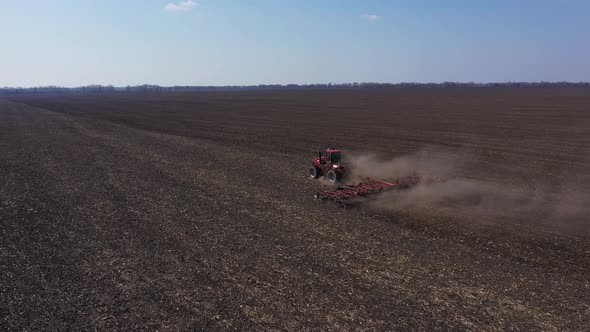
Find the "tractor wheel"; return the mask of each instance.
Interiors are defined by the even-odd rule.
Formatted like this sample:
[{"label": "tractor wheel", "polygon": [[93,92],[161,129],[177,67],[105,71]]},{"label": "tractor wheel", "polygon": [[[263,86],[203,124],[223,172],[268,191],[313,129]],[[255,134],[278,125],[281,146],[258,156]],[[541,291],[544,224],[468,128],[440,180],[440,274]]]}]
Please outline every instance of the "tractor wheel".
[{"label": "tractor wheel", "polygon": [[321,177],[321,171],[317,166],[313,166],[309,168],[308,173],[309,177],[312,179],[317,179],[320,175]]},{"label": "tractor wheel", "polygon": [[342,174],[338,171],[334,170],[330,170],[327,174],[327,176],[328,180],[332,183],[336,183],[340,182],[342,178]]}]

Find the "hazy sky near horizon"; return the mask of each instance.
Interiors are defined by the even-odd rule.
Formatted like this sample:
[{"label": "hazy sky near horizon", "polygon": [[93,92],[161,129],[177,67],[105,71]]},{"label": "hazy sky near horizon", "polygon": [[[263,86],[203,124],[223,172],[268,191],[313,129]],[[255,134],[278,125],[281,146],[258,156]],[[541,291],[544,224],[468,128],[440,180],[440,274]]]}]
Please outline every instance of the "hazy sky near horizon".
[{"label": "hazy sky near horizon", "polygon": [[0,50],[0,86],[16,86],[112,84],[118,86],[142,84],[179,85],[233,85],[273,83],[410,82],[474,81],[478,82],[531,81],[590,81],[590,1],[562,0],[380,0],[205,0],[195,1],[123,0],[32,0],[26,1],[0,0],[0,29],[2,36]]}]

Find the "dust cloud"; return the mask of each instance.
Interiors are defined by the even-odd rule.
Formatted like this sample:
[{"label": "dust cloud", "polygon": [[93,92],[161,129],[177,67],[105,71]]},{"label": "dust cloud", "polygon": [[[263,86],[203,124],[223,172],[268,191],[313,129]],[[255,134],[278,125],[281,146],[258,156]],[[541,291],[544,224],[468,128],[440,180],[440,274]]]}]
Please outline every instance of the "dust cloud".
[{"label": "dust cloud", "polygon": [[421,184],[406,190],[398,190],[387,192],[379,196],[370,205],[375,208],[390,210],[417,210],[438,215],[461,217],[482,217],[507,221],[514,220],[541,221],[577,229],[588,226],[590,220],[589,195],[582,188],[576,189],[573,183],[566,192],[538,189],[463,177],[462,174],[470,174],[464,161],[468,159],[459,153],[434,152],[425,150],[389,160],[380,159],[374,154],[356,154],[352,152],[347,153],[347,162],[354,177],[348,181],[357,183],[364,177],[374,177],[386,179],[409,175],[426,175],[442,177],[445,181],[426,184]]}]

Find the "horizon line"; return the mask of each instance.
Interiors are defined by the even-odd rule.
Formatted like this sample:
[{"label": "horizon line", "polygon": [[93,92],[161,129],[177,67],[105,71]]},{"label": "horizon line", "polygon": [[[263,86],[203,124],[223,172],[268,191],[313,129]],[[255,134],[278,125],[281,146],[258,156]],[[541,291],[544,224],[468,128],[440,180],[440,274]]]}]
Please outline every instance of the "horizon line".
[{"label": "horizon line", "polygon": [[147,83],[143,84],[131,85],[93,84],[73,86],[48,85],[26,86],[1,86],[0,90],[15,89],[69,89],[110,88],[119,89],[149,87],[154,88],[252,88],[275,87],[351,87],[374,86],[396,86],[411,85],[418,86],[422,85],[427,86],[437,85],[441,86],[448,85],[477,86],[504,85],[590,85],[590,81],[514,81],[492,82],[483,82],[445,81],[443,82],[399,82],[395,83],[387,82],[354,82],[332,83],[305,83],[301,84],[295,83],[270,83],[250,84],[210,85],[164,85]]}]

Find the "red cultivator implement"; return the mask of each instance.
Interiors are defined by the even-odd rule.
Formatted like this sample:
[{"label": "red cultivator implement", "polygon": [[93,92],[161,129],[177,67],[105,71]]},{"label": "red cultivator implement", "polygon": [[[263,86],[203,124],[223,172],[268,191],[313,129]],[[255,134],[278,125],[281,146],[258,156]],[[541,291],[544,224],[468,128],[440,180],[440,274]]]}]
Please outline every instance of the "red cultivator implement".
[{"label": "red cultivator implement", "polygon": [[373,178],[367,178],[362,182],[356,184],[339,186],[337,189],[329,191],[319,192],[314,197],[319,199],[333,201],[348,207],[361,203],[375,197],[376,194],[397,189],[406,189],[420,184],[444,181],[442,178],[426,176],[405,176],[390,180],[384,180]]},{"label": "red cultivator implement", "polygon": [[[327,200],[336,202],[344,206],[349,207],[365,201],[375,197],[376,194],[397,189],[406,189],[420,184],[444,181],[442,178],[427,176],[404,176],[391,180],[385,180],[374,178],[365,178],[362,182],[350,185],[340,185],[337,189],[329,191],[319,192],[314,197],[325,201]],[[312,164],[308,172],[310,178],[315,179],[324,176],[332,183],[342,183],[350,175],[349,170],[346,164],[342,163],[342,151],[334,148],[329,148],[319,152],[318,157],[312,160]]]}]

